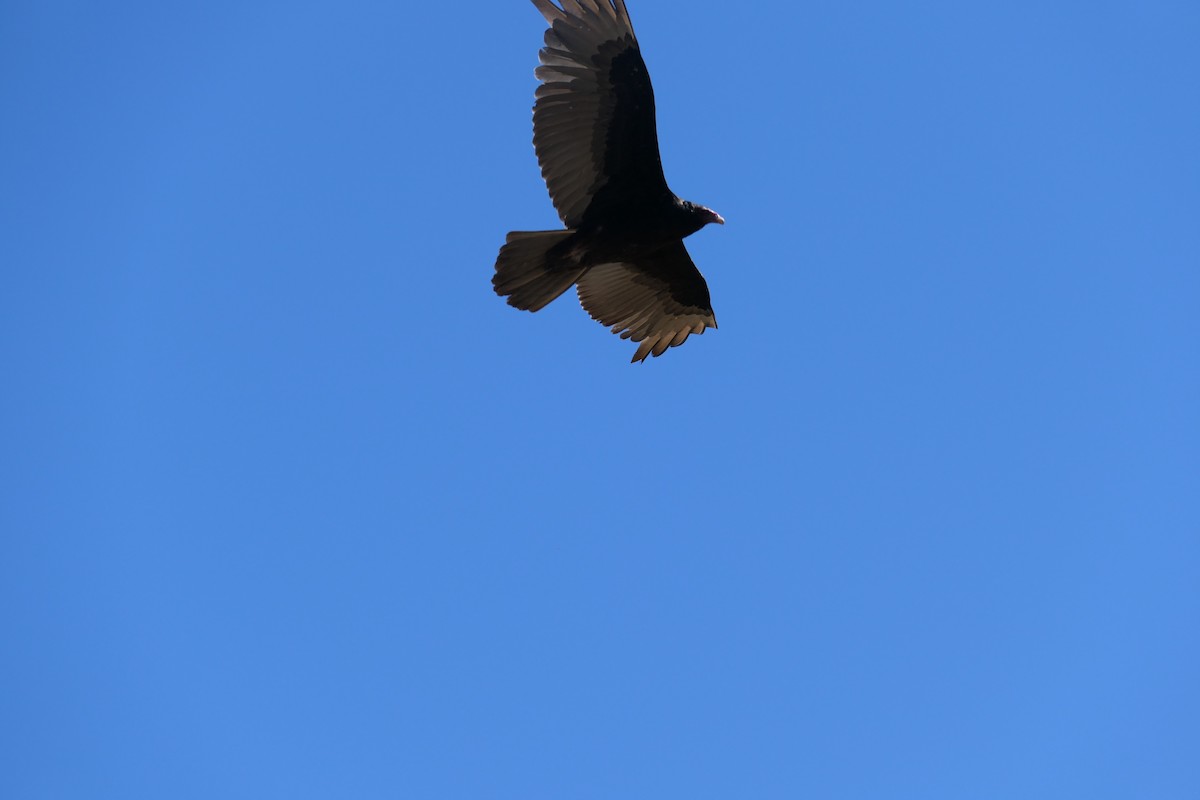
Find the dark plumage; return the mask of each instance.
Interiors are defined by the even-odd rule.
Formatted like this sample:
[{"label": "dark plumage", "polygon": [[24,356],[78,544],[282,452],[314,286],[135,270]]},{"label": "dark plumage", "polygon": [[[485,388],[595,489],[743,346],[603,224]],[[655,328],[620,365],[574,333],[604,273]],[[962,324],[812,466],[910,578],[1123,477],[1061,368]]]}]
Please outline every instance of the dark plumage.
[{"label": "dark plumage", "polygon": [[706,284],[681,241],[708,223],[725,221],[710,209],[679,199],[667,186],[659,157],[652,86],[623,0],[560,0],[561,8],[548,0],[532,0],[549,24],[536,74],[540,81],[534,108],[534,145],[549,194],[567,230],[509,233],[495,264],[494,290],[519,309],[537,311],[575,284],[581,304],[592,317],[623,337],[640,343],[632,361],[642,361],[716,325]]}]

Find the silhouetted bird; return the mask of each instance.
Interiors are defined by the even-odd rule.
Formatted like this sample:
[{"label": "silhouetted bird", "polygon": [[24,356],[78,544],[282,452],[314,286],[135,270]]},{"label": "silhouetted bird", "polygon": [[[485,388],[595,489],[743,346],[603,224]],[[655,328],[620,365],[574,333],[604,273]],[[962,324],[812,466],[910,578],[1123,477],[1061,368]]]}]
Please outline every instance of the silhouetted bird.
[{"label": "silhouetted bird", "polygon": [[532,0],[549,24],[536,74],[540,80],[534,108],[534,147],[553,203],[567,230],[509,233],[495,263],[494,289],[516,308],[537,312],[576,283],[581,306],[596,320],[639,345],[632,361],[643,361],[716,324],[706,283],[681,241],[708,223],[725,223],[715,211],[680,199],[666,186],[657,141],[653,89],[623,0],[560,0],[562,8],[547,0]]}]

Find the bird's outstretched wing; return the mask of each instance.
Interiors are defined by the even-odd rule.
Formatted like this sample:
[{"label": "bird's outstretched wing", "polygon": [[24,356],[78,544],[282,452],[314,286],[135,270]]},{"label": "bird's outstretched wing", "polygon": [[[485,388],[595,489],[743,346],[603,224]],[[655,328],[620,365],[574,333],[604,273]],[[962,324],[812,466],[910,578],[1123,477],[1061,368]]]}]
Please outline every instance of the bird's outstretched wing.
[{"label": "bird's outstretched wing", "polygon": [[611,328],[613,332],[640,344],[632,360],[643,362],[648,355],[659,356],[668,348],[682,344],[690,334],[702,334],[706,328],[717,328],[706,283],[681,241],[645,258],[639,258],[636,263],[608,263],[592,267],[578,280],[577,289],[581,305],[594,319]]},{"label": "bird's outstretched wing", "polygon": [[545,47],[540,51],[534,120],[534,146],[553,203],[566,227],[578,227],[592,201],[601,194],[607,202],[620,202],[620,198],[656,197],[667,190],[658,150],[653,89],[623,0],[560,0],[561,8],[548,0],[532,0],[551,27],[545,33]]}]

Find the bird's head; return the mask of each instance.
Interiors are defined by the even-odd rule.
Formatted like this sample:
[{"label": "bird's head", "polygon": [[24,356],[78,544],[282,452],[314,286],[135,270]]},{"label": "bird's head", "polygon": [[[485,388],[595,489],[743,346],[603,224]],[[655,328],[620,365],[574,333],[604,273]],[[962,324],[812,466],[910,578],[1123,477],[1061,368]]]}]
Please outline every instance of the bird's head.
[{"label": "bird's head", "polygon": [[683,205],[699,224],[697,225],[697,229],[711,223],[724,225],[725,221],[718,213],[707,207],[696,204],[689,201],[684,201]]}]

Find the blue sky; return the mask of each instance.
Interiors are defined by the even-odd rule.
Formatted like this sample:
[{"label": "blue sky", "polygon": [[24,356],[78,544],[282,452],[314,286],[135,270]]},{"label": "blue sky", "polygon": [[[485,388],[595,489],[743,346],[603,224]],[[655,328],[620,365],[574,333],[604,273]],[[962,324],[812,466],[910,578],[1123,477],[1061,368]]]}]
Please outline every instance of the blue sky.
[{"label": "blue sky", "polygon": [[656,92],[665,169],[673,190],[726,216],[688,240],[722,327],[643,365],[567,296],[535,316],[514,311],[491,293],[492,262],[507,230],[557,227],[530,145],[530,109],[543,22],[530,3],[92,3],[12,1],[0,13],[0,357],[5,368],[0,465],[0,796],[16,798],[1194,798],[1200,795],[1200,103],[1200,11],[1194,3],[678,3],[629,0]]}]

